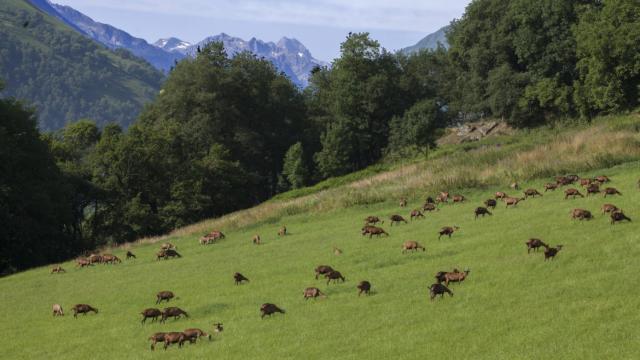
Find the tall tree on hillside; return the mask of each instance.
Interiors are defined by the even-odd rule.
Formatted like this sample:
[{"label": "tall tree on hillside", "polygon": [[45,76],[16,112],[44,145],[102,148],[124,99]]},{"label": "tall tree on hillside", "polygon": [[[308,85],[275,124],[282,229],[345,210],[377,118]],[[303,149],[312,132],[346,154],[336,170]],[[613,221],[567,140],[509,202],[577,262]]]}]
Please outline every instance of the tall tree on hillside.
[{"label": "tall tree on hillside", "polygon": [[[124,224],[119,224],[113,216],[109,216],[105,225],[123,232],[127,239],[143,235],[157,234],[208,217],[220,215],[264,200],[275,193],[285,154],[291,145],[298,141],[304,127],[304,100],[296,87],[283,75],[278,73],[270,62],[257,58],[249,53],[241,53],[229,59],[221,43],[213,43],[202,48],[195,58],[181,61],[170,74],[157,100],[146,109],[126,136],[114,135],[113,139],[97,145],[108,149],[96,153],[96,162],[103,170],[101,177],[106,191],[118,197],[111,209],[122,214]],[[99,158],[103,155],[113,159],[113,164]]]},{"label": "tall tree on hillside", "polygon": [[579,57],[578,68],[580,75],[579,87],[575,98],[581,113],[586,116],[591,116],[599,112],[613,112],[635,107],[639,104],[640,64],[640,2],[633,0],[611,0],[604,1],[601,7],[590,8],[582,14],[579,25],[575,29]]},{"label": "tall tree on hillside", "polygon": [[577,59],[575,38],[571,29],[578,23],[578,14],[585,8],[598,6],[598,0],[542,0],[538,1],[518,0],[511,1],[491,0],[475,0],[468,6],[464,16],[453,24],[449,34],[449,40],[452,60],[459,71],[456,81],[457,86],[462,90],[456,100],[456,107],[466,112],[504,117],[514,124],[526,126],[538,124],[549,116],[563,116],[575,114],[573,95],[578,73],[575,66]]},{"label": "tall tree on hillside", "polygon": [[64,259],[72,255],[80,247],[70,230],[73,226],[71,194],[46,144],[40,137],[33,112],[13,99],[0,99],[0,224],[0,274],[5,274],[30,267]]},{"label": "tall tree on hillside", "polygon": [[369,165],[379,159],[386,144],[389,130],[388,122],[393,116],[401,113],[407,107],[399,82],[401,71],[396,57],[381,47],[377,41],[371,39],[367,33],[350,34],[341,45],[341,57],[335,60],[331,69],[321,69],[312,75],[309,93],[313,95],[310,107],[314,109],[324,109],[314,114],[315,121],[323,123],[322,149],[316,156],[318,167],[324,177],[340,175]]},{"label": "tall tree on hillside", "polygon": [[282,174],[290,188],[294,189],[302,187],[305,185],[308,179],[309,175],[303,148],[301,142],[297,142],[289,148],[285,155]]}]

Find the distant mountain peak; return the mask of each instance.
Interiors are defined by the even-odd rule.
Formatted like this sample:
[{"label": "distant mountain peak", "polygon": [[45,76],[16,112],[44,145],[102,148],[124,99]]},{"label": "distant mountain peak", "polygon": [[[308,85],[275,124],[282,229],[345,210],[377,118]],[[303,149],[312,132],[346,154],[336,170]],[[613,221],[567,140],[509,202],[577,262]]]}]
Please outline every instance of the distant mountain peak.
[{"label": "distant mountain peak", "polygon": [[408,54],[414,53],[426,49],[436,49],[439,44],[447,48],[449,46],[448,42],[446,38],[446,32],[449,30],[450,26],[446,26],[441,28],[435,32],[428,35],[412,46],[407,47],[401,50],[403,53]]},{"label": "distant mountain peak", "polygon": [[171,38],[160,39],[156,41],[153,45],[163,50],[170,52],[175,52],[185,54],[188,49],[192,44],[174,37],[169,37]]}]

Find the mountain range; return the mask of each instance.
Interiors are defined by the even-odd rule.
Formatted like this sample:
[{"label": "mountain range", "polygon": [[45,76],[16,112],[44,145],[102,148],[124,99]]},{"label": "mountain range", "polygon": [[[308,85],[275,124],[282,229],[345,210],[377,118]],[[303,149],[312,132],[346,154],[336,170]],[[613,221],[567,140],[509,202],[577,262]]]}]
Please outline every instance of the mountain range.
[{"label": "mountain range", "polygon": [[137,38],[122,30],[107,24],[97,22],[84,14],[68,6],[60,5],[52,3],[48,0],[30,0],[32,4],[53,16],[58,18],[80,33],[98,42],[111,49],[123,48],[144,59],[158,69],[168,72],[175,62],[189,56],[194,56],[197,48],[211,42],[218,41],[223,42],[228,54],[232,56],[238,52],[249,51],[259,57],[264,58],[272,62],[278,70],[283,72],[295,83],[301,87],[305,87],[308,83],[310,72],[314,67],[327,65],[325,62],[315,59],[304,45],[297,40],[284,37],[277,42],[267,42],[254,38],[247,41],[222,33],[218,35],[208,37],[197,43],[193,44],[173,37],[159,40],[152,44],[141,38]]}]

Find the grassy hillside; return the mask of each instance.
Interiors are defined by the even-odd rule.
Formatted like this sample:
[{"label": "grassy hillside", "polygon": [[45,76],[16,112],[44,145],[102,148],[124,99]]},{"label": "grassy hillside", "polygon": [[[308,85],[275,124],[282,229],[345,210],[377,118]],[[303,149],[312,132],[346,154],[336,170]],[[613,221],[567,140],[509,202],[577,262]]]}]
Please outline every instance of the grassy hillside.
[{"label": "grassy hillside", "polygon": [[77,33],[59,20],[39,10],[24,0],[5,0],[0,3],[0,76],[6,83],[5,94],[25,100],[37,108],[41,129],[53,130],[63,127],[65,123],[83,118],[90,118],[101,124],[114,121],[126,127],[133,121],[145,103],[150,101],[157,94],[163,75],[149,64],[124,51],[111,51]]},{"label": "grassy hillside", "polygon": [[[226,359],[333,358],[419,359],[444,354],[451,358],[485,359],[596,358],[633,359],[640,351],[640,333],[637,310],[640,305],[640,281],[635,274],[640,253],[637,222],[640,211],[638,129],[637,115],[624,118],[604,119],[593,127],[579,126],[551,137],[552,130],[541,130],[522,140],[502,138],[472,145],[462,156],[456,149],[442,149],[427,162],[419,162],[346,185],[292,199],[275,201],[254,209],[177,231],[168,238],[183,256],[180,260],[156,261],[157,239],[142,241],[131,249],[139,258],[114,266],[104,265],[78,270],[70,263],[62,264],[69,272],[51,276],[47,267],[0,279],[0,316],[6,323],[0,330],[7,359],[52,358],[194,358],[217,357]],[[508,210],[500,203],[493,216],[474,220],[473,209],[498,190],[514,193],[506,185],[512,178],[503,178],[508,168],[524,187],[540,188],[557,172],[578,172],[582,176],[608,175],[624,196],[563,200],[562,189],[523,202]],[[397,213],[407,216],[434,188],[455,190],[469,198],[465,204],[445,205],[422,220],[391,227],[385,222],[389,238],[363,238],[359,232],[366,215],[388,216]],[[180,331],[193,326],[210,331],[214,322],[223,322],[226,330],[212,341],[151,352],[147,338],[156,331]],[[139,311],[154,306],[156,292],[171,289],[180,298],[169,303],[187,310],[191,318],[141,325]],[[429,302],[427,289],[437,271],[470,268],[470,277],[464,283],[451,286],[454,296]],[[553,245],[565,245],[555,260],[545,262],[542,253],[526,254],[525,240],[536,236]],[[329,285],[314,278],[314,266],[328,264],[344,273],[347,282]],[[634,221],[614,225],[598,210],[604,202],[620,206]],[[199,246],[197,237],[214,226],[226,231],[227,239],[210,246]],[[74,303],[89,303],[100,309],[99,314],[72,318],[69,310]],[[268,301],[283,307],[288,313],[260,320],[259,306]],[[592,221],[571,221],[568,211],[577,207],[589,209],[596,215]],[[401,254],[401,243],[412,238],[427,247],[426,252]],[[303,301],[302,290],[315,285],[328,294],[326,299]],[[446,225],[459,225],[461,230],[450,239],[437,239],[437,230]],[[365,279],[373,283],[373,295],[358,298],[355,285]],[[51,317],[51,304],[60,302],[68,313],[63,319]],[[232,274],[238,270],[252,281],[239,287],[233,284]],[[401,209],[396,204],[399,194],[409,195],[409,207]],[[291,234],[281,239],[275,235],[280,225],[285,223]],[[252,235],[261,234],[264,245],[251,245]],[[337,257],[331,247],[339,247],[345,252]],[[123,258],[125,249],[115,249],[115,254]]]}]

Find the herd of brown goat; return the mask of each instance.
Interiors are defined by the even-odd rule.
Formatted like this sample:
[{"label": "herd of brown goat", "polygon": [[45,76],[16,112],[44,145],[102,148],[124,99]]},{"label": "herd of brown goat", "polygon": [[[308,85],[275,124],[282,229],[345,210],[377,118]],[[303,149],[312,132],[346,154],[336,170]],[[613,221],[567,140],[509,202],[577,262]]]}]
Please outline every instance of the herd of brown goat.
[{"label": "herd of brown goat", "polygon": [[[601,193],[604,197],[623,194],[615,188],[609,187],[601,189],[602,185],[611,181],[607,176],[598,176],[594,178],[580,178],[576,175],[558,176],[555,181],[544,185],[545,193],[578,182],[585,190],[587,196]],[[206,337],[211,341],[211,335],[197,328],[192,328],[179,332],[158,332],[147,339],[152,342],[151,349],[159,342],[163,343],[165,351],[171,344],[178,344],[179,348],[186,342],[195,343],[198,338]],[[542,193],[532,187],[524,191],[524,197],[512,197],[501,191],[496,192],[493,197],[483,202],[484,206],[476,207],[474,212],[475,218],[494,215],[489,209],[496,209],[498,200],[504,202],[506,208],[514,207],[520,202],[530,198],[543,197]],[[449,288],[450,283],[461,283],[469,276],[470,270],[460,271],[455,268],[451,271],[438,271],[435,276],[436,282],[429,287],[430,300],[434,300],[439,294],[442,298],[446,294],[453,297],[453,293]],[[426,212],[438,211],[441,204],[449,203],[450,198],[454,204],[468,201],[463,195],[450,196],[450,192],[441,192],[434,198],[428,197],[421,209],[415,209],[410,212],[410,221],[424,218]],[[155,308],[147,308],[141,312],[143,325],[149,317],[152,322],[159,320],[162,324],[169,318],[177,319],[183,316],[189,318],[188,313],[178,307],[168,307],[163,310]],[[78,268],[97,264],[117,264],[122,262],[117,256],[110,254],[92,254],[75,260]],[[544,248],[544,260],[553,260],[563,246],[559,245],[552,247],[540,239],[531,237],[526,243],[527,253]],[[362,235],[390,236],[385,230],[377,225],[385,223],[377,216],[368,216],[361,230]],[[346,282],[342,273],[327,265],[320,265],[315,268],[315,280],[322,276],[327,280],[327,286],[332,282]],[[601,206],[602,215],[609,214],[612,224],[622,221],[631,221],[619,207],[608,203]],[[172,243],[164,243],[156,255],[156,260],[182,257]],[[225,239],[225,235],[220,230],[214,230],[199,239],[200,244],[205,245],[214,243],[218,240]],[[285,314],[284,310],[272,303],[263,303],[260,308],[261,318],[278,313]],[[402,253],[419,251],[426,251],[425,247],[413,239],[402,243]],[[303,292],[303,299],[327,298],[326,294],[316,287],[307,287]],[[584,220],[593,220],[593,214],[588,210],[576,208],[570,212],[571,219]],[[91,312],[98,314],[98,309],[86,304],[76,304],[72,309],[74,316]],[[162,291],[156,294],[156,304],[177,299],[172,291]],[[449,238],[461,228],[457,226],[444,226],[438,232],[438,240],[444,235]],[[371,282],[364,280],[357,284],[358,296],[370,294]],[[578,189],[571,187],[564,190],[564,199],[585,197]],[[400,214],[394,214],[389,217],[390,226],[409,223]],[[233,276],[236,286],[250,280],[237,271]],[[65,315],[61,305],[55,303],[52,308],[54,317]],[[59,274],[67,272],[60,266],[55,266],[50,272]],[[219,333],[223,331],[222,323],[215,323],[213,332]],[[287,228],[283,226],[278,230],[278,237],[287,235]],[[255,235],[251,241],[258,246],[262,243],[259,235]],[[407,198],[401,198],[400,207],[405,208],[408,203]],[[126,254],[126,260],[137,258],[130,250]],[[334,254],[340,255],[343,251],[334,246]],[[510,188],[518,189],[518,183],[513,183]]]}]

